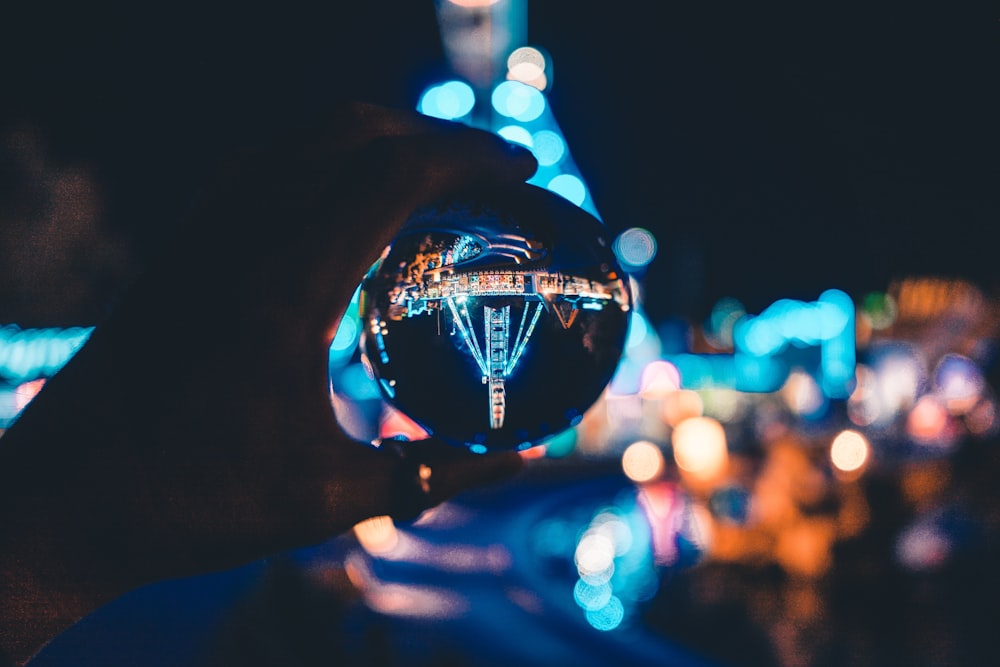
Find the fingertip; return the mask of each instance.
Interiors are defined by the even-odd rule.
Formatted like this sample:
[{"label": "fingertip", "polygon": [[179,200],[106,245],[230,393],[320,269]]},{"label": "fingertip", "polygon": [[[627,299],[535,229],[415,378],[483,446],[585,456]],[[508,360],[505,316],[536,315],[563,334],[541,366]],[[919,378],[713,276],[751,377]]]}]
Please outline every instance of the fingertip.
[{"label": "fingertip", "polygon": [[525,460],[519,452],[511,450],[489,451],[482,453],[475,452],[466,447],[454,444],[432,437],[424,440],[398,444],[407,450],[405,454],[407,458],[424,462],[430,465],[446,466],[468,477],[466,481],[472,485],[478,483],[489,483],[506,479],[518,474],[525,467]]},{"label": "fingertip", "polygon": [[532,151],[527,147],[522,144],[516,142],[510,141],[499,135],[493,135],[501,142],[502,148],[508,155],[513,160],[521,163],[526,170],[530,169],[529,177],[537,171],[538,165],[537,159]]}]

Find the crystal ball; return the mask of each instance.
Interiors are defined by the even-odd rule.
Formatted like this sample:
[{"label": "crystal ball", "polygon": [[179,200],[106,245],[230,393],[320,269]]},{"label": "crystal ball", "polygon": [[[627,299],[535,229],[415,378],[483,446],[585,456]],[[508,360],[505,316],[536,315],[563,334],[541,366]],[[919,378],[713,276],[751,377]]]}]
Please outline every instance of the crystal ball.
[{"label": "crystal ball", "polygon": [[415,211],[361,283],[360,306],[362,359],[377,382],[384,399],[435,437],[479,452],[529,448],[578,423],[607,386],[619,364],[627,333],[632,296],[612,249],[605,224],[559,195],[529,184],[514,187],[479,189]]}]

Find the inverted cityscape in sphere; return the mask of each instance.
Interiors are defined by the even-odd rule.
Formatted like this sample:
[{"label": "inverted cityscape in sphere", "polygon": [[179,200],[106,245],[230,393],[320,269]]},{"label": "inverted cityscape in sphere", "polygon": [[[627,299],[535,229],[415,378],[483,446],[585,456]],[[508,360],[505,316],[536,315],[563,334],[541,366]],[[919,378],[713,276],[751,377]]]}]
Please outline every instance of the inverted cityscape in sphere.
[{"label": "inverted cityscape in sphere", "polygon": [[364,327],[363,351],[386,399],[429,432],[448,441],[480,451],[531,447],[575,424],[600,395],[614,373],[623,351],[630,306],[629,292],[600,221],[553,194],[528,185],[502,192],[474,193],[416,212],[363,283],[361,304]]}]

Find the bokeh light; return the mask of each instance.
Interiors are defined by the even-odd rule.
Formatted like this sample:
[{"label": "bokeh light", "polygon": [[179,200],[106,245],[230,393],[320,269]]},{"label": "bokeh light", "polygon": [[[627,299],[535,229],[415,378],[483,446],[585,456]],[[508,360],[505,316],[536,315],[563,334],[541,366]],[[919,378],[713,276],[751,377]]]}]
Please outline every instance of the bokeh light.
[{"label": "bokeh light", "polygon": [[925,383],[925,373],[923,365],[915,350],[905,344],[881,346],[871,352],[869,364],[875,376],[875,385],[871,400],[876,401],[877,424],[890,422],[898,415],[910,409],[915,403]]},{"label": "bokeh light", "polygon": [[565,157],[567,149],[565,142],[560,134],[551,130],[541,130],[532,134],[531,144],[532,150],[540,166],[545,167],[553,166],[557,164]]},{"label": "bokeh light", "polygon": [[613,242],[613,249],[619,261],[626,270],[642,268],[650,264],[657,254],[657,243],[654,235],[649,230],[638,227],[633,227],[623,231]]},{"label": "bokeh light", "polygon": [[587,190],[585,185],[579,177],[571,174],[559,174],[550,180],[546,186],[550,190],[562,196],[578,206],[582,206],[586,199],[587,195]]},{"label": "bokeh light", "polygon": [[586,610],[586,619],[591,626],[598,630],[605,631],[609,631],[619,627],[624,619],[625,613],[624,607],[620,599],[616,596],[612,595],[604,606],[595,610]]},{"label": "bokeh light", "polygon": [[807,418],[814,417],[824,412],[827,405],[826,399],[819,385],[811,375],[802,371],[797,370],[791,372],[779,393],[791,411],[800,416]]},{"label": "bokeh light", "polygon": [[539,90],[544,90],[548,85],[549,78],[546,74],[547,57],[538,49],[530,46],[516,48],[507,58],[507,79],[517,81],[531,86]]},{"label": "bokeh light", "polygon": [[847,411],[848,417],[852,423],[858,426],[870,426],[880,417],[881,409],[877,394],[877,378],[873,370],[864,364],[857,364],[855,386],[847,402]]},{"label": "bokeh light", "polygon": [[596,585],[588,583],[582,579],[578,579],[574,587],[574,599],[580,607],[587,611],[595,611],[600,609],[607,605],[612,596],[612,588],[609,582],[604,582]]},{"label": "bokeh light", "polygon": [[689,419],[703,416],[704,408],[704,403],[700,394],[693,390],[685,389],[670,393],[662,399],[661,414],[663,421],[671,426],[676,426]]},{"label": "bokeh light", "polygon": [[937,392],[951,414],[965,414],[978,402],[986,386],[985,378],[977,364],[967,357],[954,353],[944,355],[936,366],[934,374],[934,385]]},{"label": "bokeh light", "polygon": [[680,374],[676,366],[669,362],[661,359],[652,361],[646,364],[641,373],[639,387],[641,395],[645,398],[662,398],[680,389]]},{"label": "bokeh light", "polygon": [[664,460],[660,449],[652,442],[643,440],[633,443],[626,448],[622,456],[622,468],[628,478],[635,482],[640,483],[648,482],[659,477],[664,469]]},{"label": "bokeh light", "polygon": [[497,134],[511,142],[522,145],[530,149],[533,147],[533,138],[531,133],[521,125],[507,125],[497,129]]},{"label": "bokeh light", "polygon": [[906,432],[914,442],[918,444],[948,449],[955,444],[957,435],[950,421],[949,414],[943,402],[935,396],[930,394],[925,394],[919,398],[907,415],[905,424]]},{"label": "bokeh light", "polygon": [[428,88],[422,95],[418,104],[418,110],[426,115],[447,120],[458,120],[468,115],[475,106],[475,95],[471,86],[463,81],[453,80]]},{"label": "bokeh light", "polygon": [[607,535],[595,532],[589,532],[581,538],[577,545],[574,558],[580,576],[593,584],[599,584],[608,581],[613,573],[615,552],[614,544]]},{"label": "bokeh light", "polygon": [[861,315],[874,330],[880,330],[887,329],[895,322],[898,312],[895,300],[889,295],[883,292],[870,292],[861,300]]},{"label": "bokeh light", "polygon": [[860,432],[853,430],[843,430],[833,440],[830,447],[830,460],[837,471],[851,475],[860,472],[867,464],[870,454],[870,446],[868,441]]},{"label": "bokeh light", "polygon": [[710,482],[719,478],[725,471],[728,465],[727,439],[721,423],[711,417],[692,417],[681,422],[675,427],[671,437],[673,448],[674,458],[679,468],[697,482]]},{"label": "bokeh light", "polygon": [[734,346],[733,329],[737,321],[746,315],[746,309],[740,301],[731,297],[724,297],[715,303],[704,328],[705,335],[709,342],[718,349],[729,349]]},{"label": "bokeh light", "polygon": [[540,117],[547,107],[544,95],[536,88],[517,81],[503,81],[494,88],[491,98],[492,105],[497,112],[503,116],[513,118],[522,122],[527,122],[535,120]]},{"label": "bokeh light", "polygon": [[897,538],[895,546],[895,553],[897,561],[905,568],[914,571],[931,571],[939,568],[949,559],[953,546],[949,537],[935,522],[924,519],[915,522],[903,530]]}]

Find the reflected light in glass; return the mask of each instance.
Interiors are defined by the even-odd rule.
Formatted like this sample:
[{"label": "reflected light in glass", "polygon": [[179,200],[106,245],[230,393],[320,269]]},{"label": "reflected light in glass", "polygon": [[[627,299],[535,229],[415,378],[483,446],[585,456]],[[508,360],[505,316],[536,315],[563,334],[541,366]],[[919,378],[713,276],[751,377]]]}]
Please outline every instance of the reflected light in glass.
[{"label": "reflected light in glass", "polygon": [[359,543],[370,555],[383,555],[391,552],[399,544],[399,534],[390,516],[376,516],[354,525],[354,533]]},{"label": "reflected light in glass", "polygon": [[659,447],[648,441],[637,441],[626,448],[622,456],[622,468],[627,477],[636,483],[644,483],[658,478],[662,473],[664,466],[664,459]]},{"label": "reflected light in glass", "polygon": [[569,428],[554,436],[551,440],[545,441],[542,448],[547,458],[558,458],[567,456],[575,450],[578,438],[578,433],[576,428]]},{"label": "reflected light in glass", "polygon": [[549,181],[545,188],[562,196],[571,202],[579,206],[583,204],[587,196],[587,191],[586,187],[581,179],[571,174],[560,174]]},{"label": "reflected light in glass", "polygon": [[640,268],[648,265],[655,258],[657,251],[657,243],[655,237],[650,231],[643,228],[633,227],[622,232],[614,241],[612,246],[615,254],[626,270],[630,268]]},{"label": "reflected light in glass", "polygon": [[402,439],[408,441],[422,440],[430,436],[426,430],[403,413],[389,405],[384,405],[379,427],[379,436],[384,439]]},{"label": "reflected light in glass", "polygon": [[352,302],[339,324],[334,335],[329,350],[329,363],[331,367],[341,366],[349,362],[357,348],[361,333],[356,302]]},{"label": "reflected light in glass", "polygon": [[378,386],[361,363],[354,363],[343,368],[338,377],[338,386],[347,397],[356,400],[368,400],[380,398]]},{"label": "reflected light in glass", "polygon": [[830,461],[836,469],[845,473],[854,473],[860,471],[868,461],[870,453],[870,446],[866,438],[859,432],[852,430],[844,430],[835,437],[831,444],[830,451]]},{"label": "reflected light in glass", "polygon": [[679,468],[699,481],[708,481],[717,478],[726,470],[728,463],[728,453],[725,432],[720,422],[710,417],[692,417],[681,422],[675,427],[671,437],[675,460]]}]

